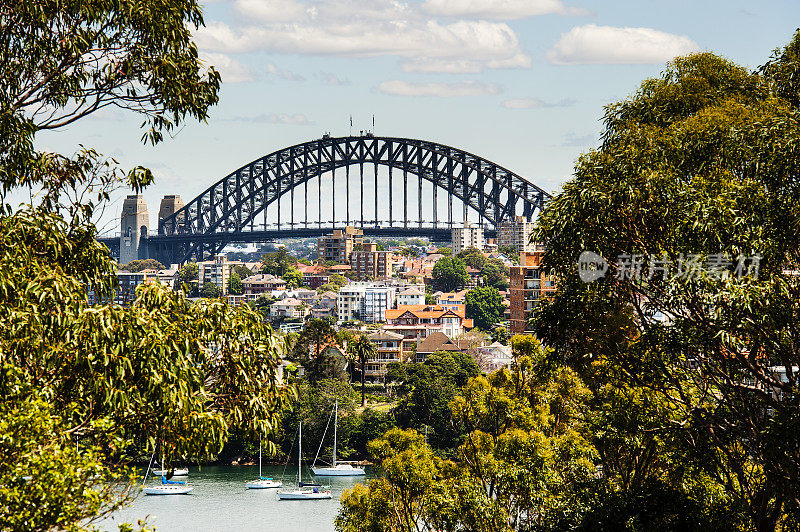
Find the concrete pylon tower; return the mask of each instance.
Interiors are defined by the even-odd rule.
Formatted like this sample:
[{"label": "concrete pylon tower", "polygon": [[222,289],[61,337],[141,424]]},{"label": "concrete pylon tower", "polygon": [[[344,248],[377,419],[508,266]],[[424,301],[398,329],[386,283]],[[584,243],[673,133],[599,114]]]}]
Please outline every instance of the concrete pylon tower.
[{"label": "concrete pylon tower", "polygon": [[120,253],[120,264],[127,264],[133,260],[144,259],[148,258],[148,250],[147,239],[149,231],[149,215],[145,199],[142,195],[128,195],[123,203],[121,218]]},{"label": "concrete pylon tower", "polygon": [[[184,207],[183,201],[179,195],[165,195],[161,201],[158,217],[159,229],[160,230],[162,220],[173,214]],[[180,215],[176,221],[175,226],[170,225],[164,227],[164,234],[168,235],[177,232],[180,226],[183,225],[184,216]]]}]

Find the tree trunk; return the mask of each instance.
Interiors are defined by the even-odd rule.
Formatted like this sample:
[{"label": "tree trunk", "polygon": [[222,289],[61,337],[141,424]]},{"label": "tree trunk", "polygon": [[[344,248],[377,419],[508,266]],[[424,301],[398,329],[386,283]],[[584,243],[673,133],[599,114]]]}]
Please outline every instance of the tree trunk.
[{"label": "tree trunk", "polygon": [[361,387],[362,403],[362,407],[365,407],[365,368],[366,362],[362,362],[361,367]]}]

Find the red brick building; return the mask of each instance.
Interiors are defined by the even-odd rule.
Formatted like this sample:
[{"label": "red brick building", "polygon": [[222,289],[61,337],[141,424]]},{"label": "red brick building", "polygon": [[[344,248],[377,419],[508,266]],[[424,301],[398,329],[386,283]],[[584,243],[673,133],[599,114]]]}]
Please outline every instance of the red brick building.
[{"label": "red brick building", "polygon": [[524,252],[520,254],[520,265],[510,267],[510,334],[522,334],[530,331],[528,324],[533,311],[542,299],[549,297],[556,289],[554,281],[541,269],[540,265],[543,254],[543,249],[532,252]]}]

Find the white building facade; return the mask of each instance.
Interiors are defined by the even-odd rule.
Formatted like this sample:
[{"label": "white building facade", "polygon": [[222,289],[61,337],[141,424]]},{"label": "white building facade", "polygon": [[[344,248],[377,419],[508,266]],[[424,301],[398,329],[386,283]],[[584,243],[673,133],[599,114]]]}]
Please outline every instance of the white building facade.
[{"label": "white building facade", "polygon": [[484,231],[482,226],[476,225],[469,222],[465,222],[463,227],[454,227],[451,231],[451,238],[452,252],[454,255],[468,248],[474,247],[481,251],[484,246]]}]

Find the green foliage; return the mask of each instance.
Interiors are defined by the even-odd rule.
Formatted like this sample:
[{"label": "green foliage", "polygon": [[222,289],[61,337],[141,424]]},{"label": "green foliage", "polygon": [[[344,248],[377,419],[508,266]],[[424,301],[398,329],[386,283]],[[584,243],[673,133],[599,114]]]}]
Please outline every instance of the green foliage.
[{"label": "green foliage", "polygon": [[[800,284],[791,272],[800,261],[800,225],[797,145],[800,140],[797,88],[799,34],[756,73],[709,53],[674,59],[660,78],[646,80],[632,98],[607,107],[603,146],[579,159],[574,177],[541,217],[534,239],[546,243],[545,268],[554,270],[560,285],[553,301],[543,305],[535,317],[536,332],[582,373],[600,401],[598,444],[604,472],[633,497],[652,489],[683,492],[700,482],[735,515],[748,515],[747,529],[774,530],[795,521],[800,484],[793,472],[800,468],[800,458],[790,450],[800,446],[796,375],[779,384],[770,366],[800,366],[794,331],[800,324]],[[706,269],[695,275],[645,275],[638,279],[619,274],[618,255],[640,254],[674,262],[694,254]],[[575,263],[586,248],[613,261],[608,275],[588,285],[578,279]],[[761,254],[759,275],[736,276],[735,267],[739,255]],[[734,263],[709,273],[710,257],[728,254]],[[629,507],[611,497],[614,505]]]},{"label": "green foliage", "polygon": [[452,248],[448,247],[441,247],[436,250],[436,254],[440,254],[449,257],[452,255]]},{"label": "green foliage", "polygon": [[347,351],[352,361],[358,363],[361,376],[361,385],[362,407],[366,405],[365,394],[365,376],[366,366],[369,361],[377,356],[377,346],[367,338],[367,336],[362,334],[350,339],[348,343]]},{"label": "green foliage", "polygon": [[120,270],[126,270],[130,272],[135,273],[145,270],[149,269],[154,270],[164,270],[166,267],[155,259],[145,259],[143,260],[136,260],[132,261],[126,265],[120,266]]},{"label": "green foliage", "polygon": [[301,286],[303,277],[301,272],[297,269],[293,267],[289,267],[284,273],[281,277],[286,281],[288,289],[297,288]]},{"label": "green foliage", "polygon": [[432,273],[433,282],[437,289],[446,292],[450,292],[458,289],[469,283],[469,278],[464,261],[456,257],[444,257],[437,261],[433,268]]},{"label": "green foliage", "polygon": [[343,372],[343,368],[346,362],[325,353],[324,347],[329,346],[339,347],[336,331],[328,321],[320,319],[310,319],[297,339],[292,350],[293,358],[303,364],[306,370],[306,376],[312,382],[324,379],[336,378],[341,379],[346,378]]},{"label": "green foliage", "polygon": [[262,262],[261,273],[274,275],[282,278],[288,282],[284,275],[291,269],[296,270],[297,259],[288,253],[284,248],[280,248],[278,251],[265,254],[262,258]]},{"label": "green foliage", "polygon": [[179,273],[179,278],[181,283],[187,283],[198,280],[199,270],[198,264],[193,262],[185,264],[180,270]]},{"label": "green foliage", "polygon": [[476,269],[482,269],[488,260],[485,256],[482,251],[474,247],[470,247],[463,250],[456,255],[459,258],[463,260],[466,265]]},{"label": "green foliage", "polygon": [[440,449],[453,449],[458,445],[461,433],[451,422],[449,404],[458,391],[469,379],[480,373],[477,365],[469,354],[449,351],[431,354],[423,363],[389,363],[386,380],[397,384],[397,390],[400,400],[393,413],[401,427],[416,428],[423,426],[431,427],[428,436],[431,444]]},{"label": "green foliage", "polygon": [[509,271],[499,259],[491,259],[486,261],[486,262],[481,269],[481,274],[484,280],[485,285],[496,288],[498,290],[507,290],[509,287]]},{"label": "green foliage", "polygon": [[509,246],[498,246],[497,251],[501,253],[507,257],[511,262],[515,264],[519,264],[520,254],[519,250],[514,246]]},{"label": "green foliage", "polygon": [[502,320],[504,309],[503,300],[497,289],[490,287],[478,287],[469,291],[465,296],[466,312],[466,317],[475,320],[475,326],[485,331],[491,330],[498,322]]},{"label": "green foliage", "polygon": [[208,283],[205,283],[200,290],[199,297],[208,298],[218,298],[222,297],[222,290],[219,286],[212,282]]},{"label": "green foliage", "polygon": [[240,280],[243,280],[253,275],[253,272],[247,267],[243,265],[234,265],[232,272],[239,276]]},{"label": "green foliage", "polygon": [[228,282],[228,293],[235,295],[241,295],[243,292],[243,286],[242,281],[240,277],[237,273],[233,272],[230,276]]},{"label": "green foliage", "polygon": [[[18,2],[8,5],[0,15],[0,32],[4,45],[0,51],[0,64],[4,65],[0,81],[3,105],[0,121],[4,141],[0,151],[0,178],[3,194],[17,186],[44,186],[51,189],[54,181],[64,177],[51,172],[53,162],[60,157],[34,152],[34,137],[38,131],[60,128],[109,105],[133,111],[143,116],[144,140],[154,143],[163,140],[163,134],[182,124],[187,116],[201,120],[207,117],[209,107],[216,103],[220,77],[213,68],[206,70],[199,59],[191,34],[203,23],[199,5],[191,0],[172,0],[166,5],[127,0],[115,4],[82,2],[67,4],[53,0],[39,2]],[[137,188],[153,180],[148,171],[141,169],[129,175],[129,183]],[[44,103],[52,112],[36,113]]]}]

